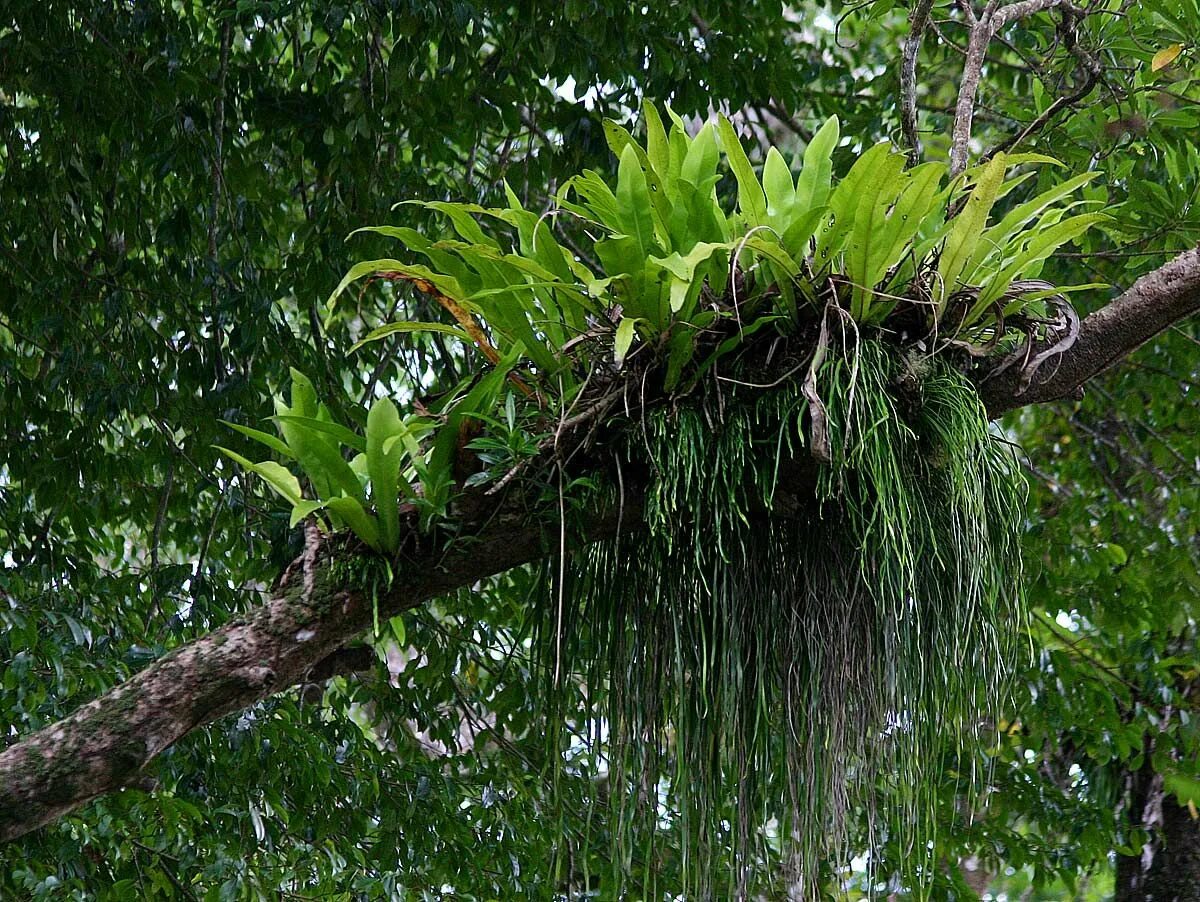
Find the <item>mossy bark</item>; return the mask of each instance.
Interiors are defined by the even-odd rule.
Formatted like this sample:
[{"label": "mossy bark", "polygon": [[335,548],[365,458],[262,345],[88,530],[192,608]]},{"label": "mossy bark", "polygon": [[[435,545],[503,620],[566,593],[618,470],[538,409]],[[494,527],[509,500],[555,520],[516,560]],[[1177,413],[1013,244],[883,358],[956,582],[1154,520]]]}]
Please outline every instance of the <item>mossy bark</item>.
[{"label": "mossy bark", "polygon": [[[322,548],[312,533],[306,553],[291,564],[270,600],[215,632],[180,647],[64,719],[25,738],[0,753],[0,843],[12,840],[107,792],[138,783],[152,759],[194,729],[283,689],[328,674],[325,664],[341,647],[365,633],[373,618],[373,604],[362,581],[363,559],[345,550]],[[443,542],[430,542],[393,565],[399,576],[377,599],[379,616],[386,618],[431,599],[545,555],[559,544],[558,527],[542,518],[530,518],[521,504],[494,511],[485,525],[455,539],[448,549]],[[597,539],[617,528],[619,514],[615,511],[593,517],[579,540]],[[637,501],[627,501],[623,516],[637,516]]]}]

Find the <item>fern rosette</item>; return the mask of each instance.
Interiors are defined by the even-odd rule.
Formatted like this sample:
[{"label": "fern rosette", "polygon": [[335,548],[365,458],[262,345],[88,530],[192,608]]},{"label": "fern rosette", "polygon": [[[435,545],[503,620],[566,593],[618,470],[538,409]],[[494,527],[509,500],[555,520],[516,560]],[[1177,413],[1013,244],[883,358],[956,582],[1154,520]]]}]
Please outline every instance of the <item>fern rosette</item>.
[{"label": "fern rosette", "polygon": [[[527,491],[531,510],[565,538],[574,508],[638,500],[618,534],[575,550],[562,540],[537,611],[551,767],[593,768],[606,773],[615,880],[638,870],[653,895],[654,849],[674,830],[698,858],[681,863],[699,897],[745,895],[781,868],[808,894],[851,852],[889,841],[909,844],[915,880],[938,864],[925,856],[931,793],[927,753],[940,735],[975,743],[1001,704],[1022,602],[1019,545],[1025,486],[1012,447],[992,428],[972,380],[981,359],[992,369],[1019,366],[1026,380],[1072,339],[1071,290],[1039,279],[1044,260],[1105,218],[1074,198],[1091,174],[1029,191],[1045,156],[1001,154],[951,180],[942,162],[914,166],[884,143],[854,155],[835,118],[822,124],[793,166],[772,148],[758,173],[724,117],[696,131],[646,105],[644,144],[613,122],[605,127],[618,162],[615,183],[589,170],[564,183],[545,210],[528,210],[510,190],[506,207],[424,201],[449,227],[442,239],[403,225],[362,230],[398,241],[405,253],[352,266],[329,303],[332,317],[345,290],[359,279],[405,283],[435,300],[445,319],[384,323],[359,344],[428,331],[476,350],[483,370],[432,408],[404,418],[387,398],[370,407],[364,437],[334,423],[302,375],[276,417],[282,438],[238,426],[285,461],[244,462],[292,505],[293,517],[352,532],[373,551],[396,557],[407,523],[425,535],[453,535],[468,499]],[[582,698],[588,717],[566,730],[563,717]],[[464,449],[476,458],[471,473],[461,471]],[[835,180],[834,159],[854,162]],[[615,425],[602,443],[593,425]],[[306,490],[284,464],[303,470]]]}]

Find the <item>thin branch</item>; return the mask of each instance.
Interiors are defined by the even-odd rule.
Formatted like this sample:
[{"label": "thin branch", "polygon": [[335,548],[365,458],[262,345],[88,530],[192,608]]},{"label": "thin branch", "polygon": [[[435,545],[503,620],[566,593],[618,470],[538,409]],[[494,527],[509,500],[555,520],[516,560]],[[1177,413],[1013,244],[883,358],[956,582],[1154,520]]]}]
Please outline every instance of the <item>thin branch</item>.
[{"label": "thin branch", "polygon": [[371,671],[375,666],[378,659],[374,649],[367,644],[357,646],[350,646],[336,650],[314,665],[305,676],[306,682],[313,683],[323,682],[337,676]]},{"label": "thin branch", "polygon": [[1077,87],[1068,95],[1057,97],[1048,107],[1017,135],[1005,141],[988,153],[987,159],[1000,152],[1005,152],[1020,144],[1042,129],[1062,111],[1073,107],[1090,94],[1102,75],[1103,69],[1099,62],[1093,55],[1078,44],[1074,35],[1075,14],[1070,8],[1064,6],[1064,20],[1062,28],[1068,48],[1079,62],[1084,74]]},{"label": "thin branch", "polygon": [[813,134],[810,130],[799,123],[777,102],[770,100],[763,104],[759,104],[757,108],[761,114],[764,112],[781,125],[805,142],[811,142]]},{"label": "thin branch", "polygon": [[152,606],[149,621],[152,624],[161,612],[161,600],[158,588],[158,571],[159,553],[162,531],[174,483],[175,473],[175,460],[172,456],[168,463],[168,469],[155,519],[153,528],[150,555],[151,566],[150,571]]},{"label": "thin branch", "polygon": [[975,102],[988,47],[992,38],[997,32],[1018,19],[1064,5],[1068,0],[1022,0],[999,8],[996,0],[989,0],[981,15],[976,18],[968,3],[962,4],[970,25],[967,51],[956,105],[950,156],[952,177],[965,171],[967,165]]},{"label": "thin branch", "polygon": [[215,346],[215,359],[219,377],[223,380],[225,372],[222,348],[222,337],[219,326],[218,285],[219,261],[218,235],[219,227],[220,198],[223,181],[223,141],[225,110],[225,92],[229,58],[232,40],[233,14],[228,12],[222,31],[215,100],[212,125],[213,153],[211,168],[211,196],[209,208],[208,241],[208,252],[211,270],[210,275],[210,313],[212,336]]},{"label": "thin branch", "polygon": [[916,74],[918,58],[924,34],[928,27],[934,0],[918,0],[910,19],[910,32],[903,49],[900,79],[901,103],[901,123],[905,140],[909,147],[909,165],[915,165],[919,162],[921,154],[921,144],[918,132],[918,112],[916,98]]}]

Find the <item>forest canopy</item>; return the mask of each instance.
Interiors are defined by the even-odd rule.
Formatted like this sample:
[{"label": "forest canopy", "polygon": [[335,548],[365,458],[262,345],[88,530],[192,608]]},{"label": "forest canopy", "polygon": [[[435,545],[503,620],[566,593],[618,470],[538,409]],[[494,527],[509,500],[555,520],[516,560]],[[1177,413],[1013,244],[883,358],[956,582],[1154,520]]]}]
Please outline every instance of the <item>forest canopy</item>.
[{"label": "forest canopy", "polygon": [[0,896],[18,898],[859,898],[1200,898],[1200,778],[1196,722],[1196,416],[1200,127],[1193,0],[1077,6],[1065,0],[828,7],[425,4],[364,2],[208,4],[14,3],[0,17],[1,372],[0,541]]}]

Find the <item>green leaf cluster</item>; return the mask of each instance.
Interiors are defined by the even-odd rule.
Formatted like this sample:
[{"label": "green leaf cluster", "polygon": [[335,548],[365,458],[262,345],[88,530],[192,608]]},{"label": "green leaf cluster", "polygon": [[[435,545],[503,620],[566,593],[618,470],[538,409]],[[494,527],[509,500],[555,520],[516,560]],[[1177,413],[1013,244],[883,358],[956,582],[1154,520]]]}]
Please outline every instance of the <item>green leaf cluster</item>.
[{"label": "green leaf cluster", "polygon": [[[396,552],[400,538],[400,507],[403,502],[419,512],[424,523],[445,510],[447,485],[431,477],[429,450],[422,448],[421,439],[435,428],[429,418],[413,415],[402,417],[392,399],[382,397],[373,403],[367,416],[365,438],[334,421],[327,406],[318,401],[312,382],[302,372],[292,369],[291,405],[277,398],[275,421],[279,436],[232,422],[228,426],[276,452],[283,460],[296,463],[307,479],[307,496],[298,477],[277,460],[252,461],[227,447],[218,450],[260,477],[278,495],[291,505],[290,527],[311,516],[326,529],[350,531],[376,552]],[[355,452],[347,461],[345,449]]]},{"label": "green leaf cluster", "polygon": [[[965,342],[995,345],[1014,316],[1069,288],[1027,283],[1051,254],[1106,218],[1101,213],[1066,214],[1087,201],[1069,198],[1094,177],[1090,172],[1052,186],[990,223],[995,202],[1033,175],[1029,166],[1054,160],[1035,154],[996,155],[992,160],[949,181],[945,164],[933,161],[906,170],[904,157],[882,142],[861,153],[840,180],[833,179],[833,154],[843,141],[837,117],[826,120],[790,166],[779,149],[769,148],[761,172],[756,173],[729,120],[720,116],[691,135],[684,121],[668,109],[669,130],[652,104],[644,106],[645,143],[611,121],[604,132],[618,162],[615,182],[590,169],[565,181],[548,211],[527,211],[511,190],[504,208],[438,201],[419,204],[446,216],[455,237],[434,241],[411,227],[379,226],[361,230],[397,240],[424,264],[379,258],[354,265],[330,298],[330,309],[353,281],[373,277],[402,278],[437,296],[468,331],[444,324],[390,323],[367,334],[364,343],[398,332],[438,330],[506,351],[520,344],[527,365],[550,386],[574,387],[580,378],[573,338],[598,330],[608,337],[603,351],[618,368],[641,345],[669,360],[666,387],[670,390],[705,372],[731,346],[703,347],[700,337],[736,321],[739,341],[748,324],[770,319],[787,332],[820,318],[827,305],[843,307],[860,327],[887,328],[904,319],[907,334],[951,332]],[[484,230],[480,221],[492,222],[506,242]],[[732,191],[723,191],[726,171],[733,175]],[[487,326],[487,339],[475,327],[476,317]]]}]

